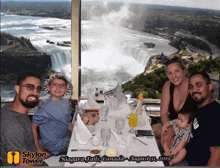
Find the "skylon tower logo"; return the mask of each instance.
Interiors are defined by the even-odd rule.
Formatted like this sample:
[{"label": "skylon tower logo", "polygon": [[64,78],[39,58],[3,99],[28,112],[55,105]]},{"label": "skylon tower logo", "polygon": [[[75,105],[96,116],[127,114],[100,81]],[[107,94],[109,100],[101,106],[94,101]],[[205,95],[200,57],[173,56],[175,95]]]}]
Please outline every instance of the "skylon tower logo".
[{"label": "skylon tower logo", "polygon": [[20,161],[20,156],[19,158],[20,154],[18,151],[10,151],[8,152],[7,153],[7,163],[10,164],[18,164]]}]

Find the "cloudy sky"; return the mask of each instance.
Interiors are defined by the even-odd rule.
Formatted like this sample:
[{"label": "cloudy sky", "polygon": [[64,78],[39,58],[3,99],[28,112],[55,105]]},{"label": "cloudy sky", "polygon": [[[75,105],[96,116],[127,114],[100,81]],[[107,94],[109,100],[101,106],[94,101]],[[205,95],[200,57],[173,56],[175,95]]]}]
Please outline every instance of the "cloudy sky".
[{"label": "cloudy sky", "polygon": [[[193,7],[200,8],[213,9],[220,10],[220,0],[81,0],[84,2],[95,2],[102,1],[125,2],[139,3],[150,4],[166,5],[177,6]],[[72,0],[13,0],[19,2],[20,1],[55,1],[70,1]],[[8,0],[1,0],[2,2],[6,1],[10,1]]]},{"label": "cloudy sky", "polygon": [[[220,0],[102,0],[104,1],[109,1],[126,2],[140,3],[149,4],[167,5],[175,6],[179,6],[192,7],[200,8],[215,9],[220,10]],[[81,0],[84,2],[88,2],[101,1],[101,0]]]}]

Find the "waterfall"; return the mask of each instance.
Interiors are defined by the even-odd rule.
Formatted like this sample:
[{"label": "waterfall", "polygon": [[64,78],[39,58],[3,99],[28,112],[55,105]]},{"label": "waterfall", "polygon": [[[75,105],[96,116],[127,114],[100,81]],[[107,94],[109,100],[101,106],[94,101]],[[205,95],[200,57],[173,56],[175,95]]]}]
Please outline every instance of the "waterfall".
[{"label": "waterfall", "polygon": [[[129,57],[132,58],[137,61],[138,64],[144,66],[142,67],[144,68],[147,64],[149,59],[149,55],[147,52],[146,48],[143,48],[143,46],[133,44],[129,41],[123,41],[120,45],[121,51],[118,51],[118,55],[120,52],[125,56],[124,59],[125,59]],[[71,79],[71,51],[68,51],[64,52],[58,53],[51,55],[51,61],[52,65],[51,70],[53,70],[57,72],[64,72],[70,81]],[[91,61],[90,60],[88,65],[88,63],[83,64],[82,66],[82,70],[89,67],[89,69],[94,70],[96,69],[95,67],[91,65]],[[135,71],[139,67],[137,63],[136,67],[133,61],[132,66],[130,63],[129,69],[131,69],[131,71]],[[87,43],[83,43],[85,48],[84,47],[85,50],[81,52],[86,52],[90,51],[89,48],[85,49],[87,47],[91,45],[92,44]],[[106,68],[102,69],[105,71],[107,68],[107,64],[109,63],[108,58],[108,57],[104,58],[103,57],[104,62],[108,62],[106,65],[103,66]],[[124,62],[120,64],[120,63],[116,65],[116,67],[120,65],[125,63],[127,61],[121,61]],[[96,62],[96,67],[99,63],[100,62]],[[113,72],[115,72],[115,69],[112,69]],[[86,74],[82,74],[83,77]],[[112,57],[113,61],[115,58]],[[115,56],[118,57],[119,55]],[[92,55],[91,58],[92,56],[94,60],[94,58]],[[89,52],[90,54],[92,53],[90,52]],[[142,72],[141,70],[140,74]]]},{"label": "waterfall", "polygon": [[148,61],[148,60],[150,56],[146,49],[147,48],[142,47],[144,46],[139,45],[135,45],[128,42],[124,42],[126,43],[122,44],[122,49],[124,54],[127,55],[132,56],[137,62],[141,64],[145,67],[147,65]]},{"label": "waterfall", "polygon": [[51,61],[52,65],[51,70],[53,70],[57,72],[65,72],[66,75],[69,80],[71,80],[71,51],[68,51],[64,52],[58,53],[51,55]]},{"label": "waterfall", "polygon": [[[168,43],[169,41],[154,35],[152,35],[127,28],[132,26],[132,25],[137,18],[135,12],[132,12],[130,6],[126,3],[116,10],[112,10],[108,9],[108,5],[104,6],[100,5],[102,8],[106,8],[106,12],[97,14],[93,12],[97,4],[93,4],[82,9],[82,13],[86,12],[91,17],[87,20],[82,20],[81,35],[81,95],[83,96],[94,95],[95,87],[102,87],[106,91],[113,89],[117,83],[125,83],[137,75],[143,73],[150,57],[150,56],[160,54],[163,52],[164,54],[173,53],[177,50],[170,47]],[[64,71],[71,77],[71,56],[70,51],[51,55],[52,69],[56,71]],[[155,44],[156,48],[148,48],[143,44],[147,42]],[[95,11],[99,10],[98,7]]]}]

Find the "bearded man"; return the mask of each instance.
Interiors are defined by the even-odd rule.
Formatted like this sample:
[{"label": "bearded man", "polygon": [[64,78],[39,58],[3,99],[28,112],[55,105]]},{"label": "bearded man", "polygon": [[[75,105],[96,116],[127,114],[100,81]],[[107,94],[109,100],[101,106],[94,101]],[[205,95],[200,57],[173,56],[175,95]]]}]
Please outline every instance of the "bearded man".
[{"label": "bearded man", "polygon": [[[31,164],[23,162],[24,160],[23,155],[22,157],[23,152],[36,152],[37,150],[36,145],[35,147],[34,141],[31,122],[28,116],[28,111],[39,103],[39,98],[42,87],[41,86],[41,80],[40,76],[36,73],[30,72],[25,72],[18,77],[15,87],[16,94],[14,100],[12,104],[6,104],[1,110],[1,140],[0,144],[1,150],[1,159],[4,166],[11,164],[17,166],[26,166],[43,165],[48,165],[43,162],[41,157],[41,162],[33,163]],[[19,162],[18,164],[15,159],[14,160],[15,163],[11,163],[8,154],[14,155],[13,157],[15,158],[18,153],[19,155]],[[30,158],[33,160],[34,158]],[[10,152],[12,153],[7,153]]]},{"label": "bearded man", "polygon": [[212,94],[213,92],[213,86],[211,82],[210,78],[208,74],[204,72],[198,72],[191,77],[189,85],[190,89],[190,93],[192,97],[196,102],[198,107],[195,120],[192,126],[192,132],[193,136],[190,140],[186,147],[187,151],[186,160],[189,166],[220,166],[220,105],[214,98]]}]

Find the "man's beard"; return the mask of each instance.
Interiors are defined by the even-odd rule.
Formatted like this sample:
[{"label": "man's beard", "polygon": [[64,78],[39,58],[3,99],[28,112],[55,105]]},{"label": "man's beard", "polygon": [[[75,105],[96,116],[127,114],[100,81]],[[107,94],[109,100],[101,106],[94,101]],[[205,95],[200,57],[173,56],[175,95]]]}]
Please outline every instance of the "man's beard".
[{"label": "man's beard", "polygon": [[[200,105],[201,104],[205,101],[205,98],[203,98],[199,99],[195,97],[194,99],[196,103],[196,104]],[[192,95],[192,96],[196,94],[200,94],[200,95],[202,94],[198,92],[194,92]]]},{"label": "man's beard", "polygon": [[[26,99],[26,101],[23,101],[19,96],[19,99],[22,105],[27,108],[34,108],[39,102],[38,97],[34,95],[29,95]],[[29,97],[32,96],[36,97],[37,102],[36,100],[36,102],[31,102],[27,100],[28,98]]]},{"label": "man's beard", "polygon": [[205,99],[203,98],[199,99],[195,99],[195,102],[199,105],[203,103]]}]

